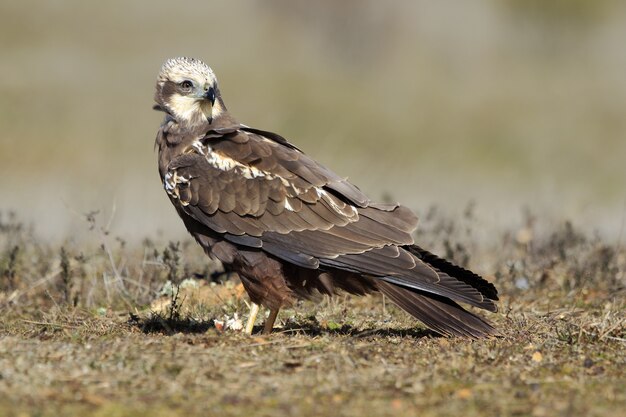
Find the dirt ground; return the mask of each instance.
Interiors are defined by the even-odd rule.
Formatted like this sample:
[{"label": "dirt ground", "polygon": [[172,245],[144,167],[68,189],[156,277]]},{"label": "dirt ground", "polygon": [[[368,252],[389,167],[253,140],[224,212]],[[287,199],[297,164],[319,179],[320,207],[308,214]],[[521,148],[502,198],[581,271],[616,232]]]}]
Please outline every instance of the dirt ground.
[{"label": "dirt ground", "polygon": [[176,243],[147,241],[132,249],[93,222],[94,245],[48,245],[37,240],[33,231],[6,214],[0,221],[0,416],[169,416],[218,415],[222,416],[417,415],[619,416],[626,407],[626,340],[625,289],[626,251],[618,245],[581,234],[566,221],[544,234],[532,229],[532,223],[497,235],[492,242],[475,243],[471,216],[458,222],[436,217],[426,221],[418,240],[487,276],[501,290],[500,312],[488,315],[503,335],[486,341],[439,338],[380,296],[359,298],[342,295],[303,303],[281,312],[274,335],[249,337],[236,330],[247,317],[246,299],[238,290],[236,277],[223,275],[217,265],[208,264],[191,242]]}]

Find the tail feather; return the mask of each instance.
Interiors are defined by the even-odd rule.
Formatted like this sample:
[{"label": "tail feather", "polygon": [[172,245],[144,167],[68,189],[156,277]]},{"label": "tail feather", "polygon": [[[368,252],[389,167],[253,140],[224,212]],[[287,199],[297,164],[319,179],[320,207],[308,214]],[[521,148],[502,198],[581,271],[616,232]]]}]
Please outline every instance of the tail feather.
[{"label": "tail feather", "polygon": [[486,320],[474,314],[469,312],[453,301],[447,298],[413,289],[403,287],[384,281],[377,281],[378,289],[400,307],[432,329],[446,336],[457,336],[475,338],[480,338],[497,335],[497,330]]},{"label": "tail feather", "polygon": [[410,252],[418,258],[438,271],[446,274],[462,282],[471,286],[481,293],[486,298],[494,301],[498,300],[498,292],[494,285],[473,272],[456,265],[427,251],[416,245],[412,245],[404,247]]}]

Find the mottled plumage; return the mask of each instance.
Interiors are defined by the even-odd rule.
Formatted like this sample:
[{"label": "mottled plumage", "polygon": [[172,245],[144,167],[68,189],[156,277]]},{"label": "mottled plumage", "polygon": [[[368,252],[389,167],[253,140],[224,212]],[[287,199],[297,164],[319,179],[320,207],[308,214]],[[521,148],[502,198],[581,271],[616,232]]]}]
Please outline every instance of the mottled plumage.
[{"label": "mottled plumage", "polygon": [[252,301],[270,308],[274,312],[300,298],[308,298],[318,293],[332,295],[339,289],[359,295],[380,291],[409,313],[442,334],[478,337],[495,334],[494,328],[483,319],[465,310],[456,301],[496,312],[497,291],[494,286],[475,274],[437,257],[414,244],[412,233],[417,225],[417,217],[404,206],[374,203],[355,186],[309,157],[281,136],[242,125],[229,115],[220,94],[214,74],[206,64],[192,58],[174,58],[165,63],[158,78],[155,97],[158,108],[167,114],[155,140],[159,155],[159,172],[167,193],[188,230],[209,255],[216,257],[230,270],[237,272]]}]

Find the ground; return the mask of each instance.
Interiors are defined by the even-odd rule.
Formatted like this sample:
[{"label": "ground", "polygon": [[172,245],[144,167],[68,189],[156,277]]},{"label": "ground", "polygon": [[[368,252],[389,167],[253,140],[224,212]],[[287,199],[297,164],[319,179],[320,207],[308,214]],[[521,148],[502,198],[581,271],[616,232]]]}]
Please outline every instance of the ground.
[{"label": "ground", "polygon": [[475,221],[470,214],[456,223],[439,215],[427,216],[418,240],[447,256],[484,274],[500,288],[500,312],[485,315],[502,332],[500,337],[483,340],[438,337],[378,295],[360,298],[343,295],[302,303],[281,312],[274,335],[249,337],[234,329],[247,317],[246,297],[240,294],[236,277],[222,274],[219,265],[210,264],[191,242],[156,242],[147,239],[140,244],[129,244],[112,236],[88,214],[95,245],[49,244],[38,241],[35,233],[10,214],[0,217],[0,399],[0,416],[93,416],[288,415],[377,415],[551,416],[560,415],[619,416],[626,406],[626,321],[624,295],[626,252],[620,245],[583,234],[566,221],[547,231],[534,230],[530,215],[527,224],[482,240],[471,226]]}]

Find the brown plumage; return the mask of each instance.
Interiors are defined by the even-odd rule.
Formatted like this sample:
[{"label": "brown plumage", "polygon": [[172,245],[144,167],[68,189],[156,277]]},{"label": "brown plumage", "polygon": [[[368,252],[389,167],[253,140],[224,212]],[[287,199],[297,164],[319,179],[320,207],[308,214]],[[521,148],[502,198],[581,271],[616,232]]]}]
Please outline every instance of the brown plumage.
[{"label": "brown plumage", "polygon": [[155,97],[157,107],[167,114],[155,140],[159,156],[159,172],[166,191],[187,229],[208,254],[219,259],[227,269],[237,272],[253,303],[264,305],[273,311],[265,330],[271,329],[277,310],[301,298],[308,298],[318,293],[332,295],[341,290],[360,295],[380,291],[407,312],[441,334],[475,337],[496,334],[495,329],[485,320],[461,307],[458,302],[496,312],[497,291],[494,286],[476,274],[452,264],[415,245],[412,234],[417,225],[417,217],[404,206],[374,203],[355,186],[309,157],[281,136],[242,125],[229,115],[220,94],[214,74],[203,62],[189,58],[173,58],[164,63],[158,78]]}]

